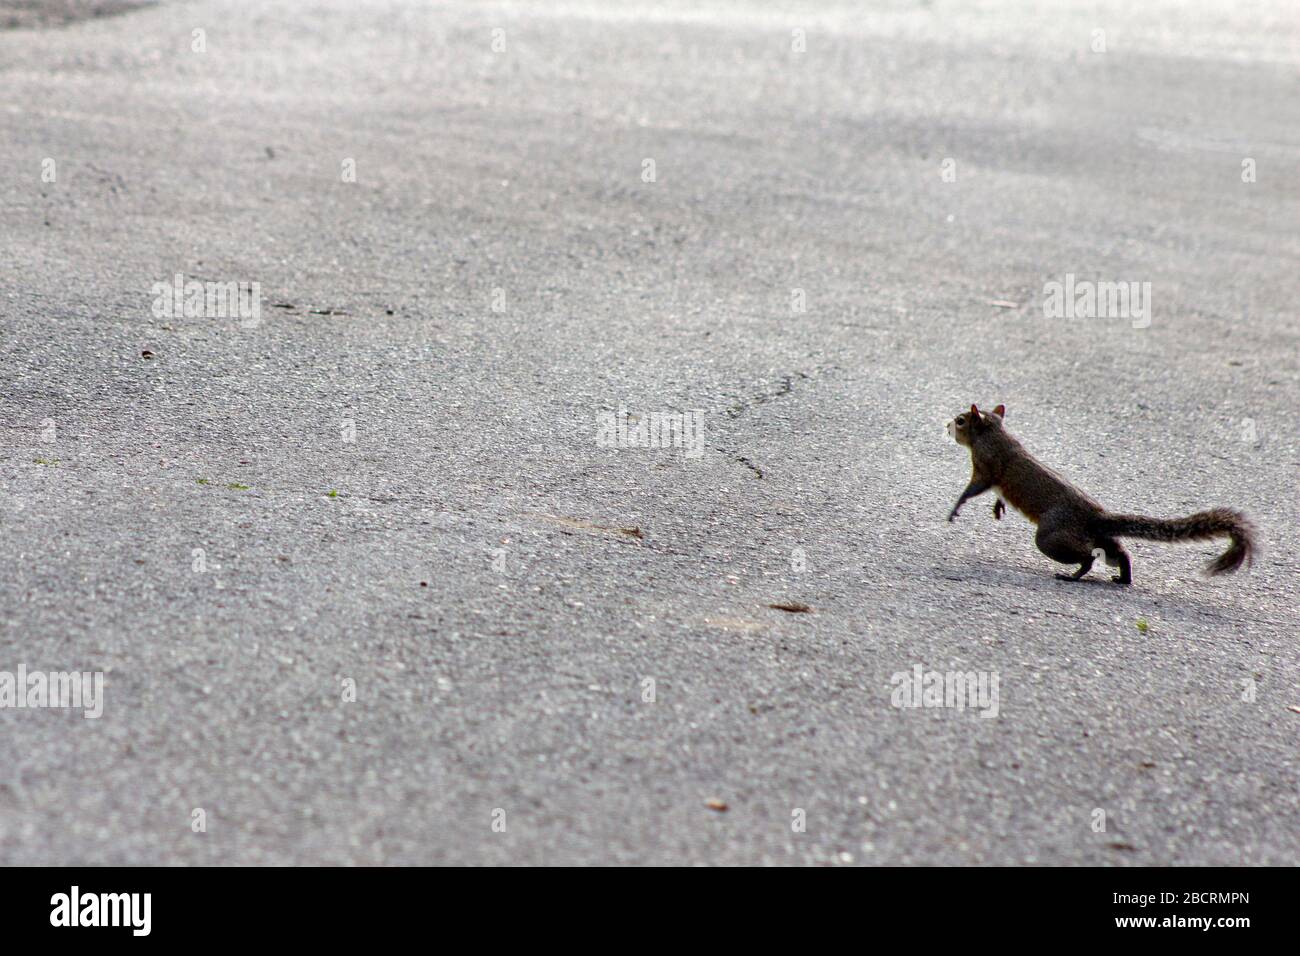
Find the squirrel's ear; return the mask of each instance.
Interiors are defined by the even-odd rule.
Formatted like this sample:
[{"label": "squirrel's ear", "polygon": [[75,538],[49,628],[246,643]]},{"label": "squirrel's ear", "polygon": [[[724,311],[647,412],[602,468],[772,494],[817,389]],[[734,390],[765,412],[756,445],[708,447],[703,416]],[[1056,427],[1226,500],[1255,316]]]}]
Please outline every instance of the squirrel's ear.
[{"label": "squirrel's ear", "polygon": [[993,414],[998,417],[1001,418],[1005,417],[1005,405],[1000,404],[993,409]]},{"label": "squirrel's ear", "polygon": [[971,405],[970,412],[973,417],[978,418],[980,414],[976,404]]}]

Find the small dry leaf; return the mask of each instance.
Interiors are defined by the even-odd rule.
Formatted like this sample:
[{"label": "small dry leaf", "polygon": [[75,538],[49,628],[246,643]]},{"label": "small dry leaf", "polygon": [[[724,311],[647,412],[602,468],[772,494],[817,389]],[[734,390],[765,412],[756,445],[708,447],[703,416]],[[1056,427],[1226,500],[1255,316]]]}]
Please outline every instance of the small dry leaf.
[{"label": "small dry leaf", "polygon": [[711,798],[705,801],[705,806],[709,809],[719,812],[725,812],[728,810],[728,806],[726,802],[717,798]]},{"label": "small dry leaf", "polygon": [[141,351],[141,357],[145,359],[150,359],[154,358],[154,353],[151,351],[146,349]]},{"label": "small dry leaf", "polygon": [[1288,707],[1289,710],[1296,713],[1300,713],[1300,706],[1296,705],[1293,705]]},{"label": "small dry leaf", "polygon": [[[563,528],[617,535],[620,534],[644,540],[645,534],[639,526],[623,527],[607,526],[597,524],[583,520],[551,515],[541,515],[542,520],[559,525]],[[562,531],[562,533],[571,535],[572,531]]]},{"label": "small dry leaf", "polygon": [[800,602],[779,602],[766,605],[769,608],[783,611],[791,613],[810,613],[812,610],[811,606]]}]

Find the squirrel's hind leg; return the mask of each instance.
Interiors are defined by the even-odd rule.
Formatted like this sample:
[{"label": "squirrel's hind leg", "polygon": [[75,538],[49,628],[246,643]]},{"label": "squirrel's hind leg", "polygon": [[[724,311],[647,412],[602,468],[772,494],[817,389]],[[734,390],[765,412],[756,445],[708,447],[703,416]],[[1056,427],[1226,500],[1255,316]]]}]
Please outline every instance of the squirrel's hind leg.
[{"label": "squirrel's hind leg", "polygon": [[1130,556],[1118,541],[1112,538],[1098,541],[1099,547],[1104,551],[1106,564],[1118,569],[1119,574],[1110,579],[1115,583],[1125,585],[1132,584]]},{"label": "squirrel's hind leg", "polygon": [[1076,581],[1081,579],[1091,570],[1094,560],[1090,555],[1086,560],[1082,562],[1079,569],[1074,573],[1069,575],[1061,573],[1055,575],[1057,579],[1069,581]]},{"label": "squirrel's hind leg", "polygon": [[1095,559],[1089,541],[1062,522],[1045,519],[1040,525],[1034,541],[1040,551],[1055,561],[1066,564],[1080,563],[1080,568],[1072,575],[1057,574],[1057,579],[1068,580],[1080,580],[1090,571]]}]

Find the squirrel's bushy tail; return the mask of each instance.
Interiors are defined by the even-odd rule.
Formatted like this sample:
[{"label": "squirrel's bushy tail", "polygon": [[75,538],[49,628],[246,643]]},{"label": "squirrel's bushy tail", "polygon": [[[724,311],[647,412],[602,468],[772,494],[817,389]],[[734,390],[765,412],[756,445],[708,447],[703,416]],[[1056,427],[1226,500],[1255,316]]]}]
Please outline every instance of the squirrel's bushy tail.
[{"label": "squirrel's bushy tail", "polygon": [[1244,563],[1250,565],[1257,550],[1255,528],[1241,512],[1225,508],[1217,508],[1176,519],[1157,519],[1139,515],[1105,514],[1096,523],[1098,533],[1121,537],[1134,537],[1167,542],[1205,540],[1222,536],[1230,536],[1231,544],[1225,552],[1206,566],[1206,572],[1212,576],[1236,571]]}]

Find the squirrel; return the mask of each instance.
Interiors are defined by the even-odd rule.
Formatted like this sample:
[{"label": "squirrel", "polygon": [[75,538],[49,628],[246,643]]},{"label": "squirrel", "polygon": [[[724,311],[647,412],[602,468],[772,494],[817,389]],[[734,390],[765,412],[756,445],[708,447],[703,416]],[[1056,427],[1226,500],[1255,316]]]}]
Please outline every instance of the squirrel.
[{"label": "squirrel", "polygon": [[1057,579],[1072,581],[1083,579],[1099,556],[1120,572],[1111,581],[1126,586],[1132,581],[1130,556],[1116,539],[1127,536],[1160,541],[1198,541],[1226,535],[1232,540],[1228,549],[1205,567],[1210,576],[1234,572],[1244,563],[1250,564],[1257,549],[1255,528],[1241,512],[1220,507],[1175,519],[1158,519],[1138,515],[1113,513],[1033,457],[1003,426],[1006,406],[999,404],[991,413],[981,412],[975,405],[946,424],[949,435],[961,445],[970,447],[973,476],[947,517],[953,522],[964,502],[993,488],[997,494],[993,509],[994,518],[1000,520],[1008,503],[1038,526],[1035,541],[1038,549],[1056,562],[1081,565],[1073,574],[1056,574]]}]

